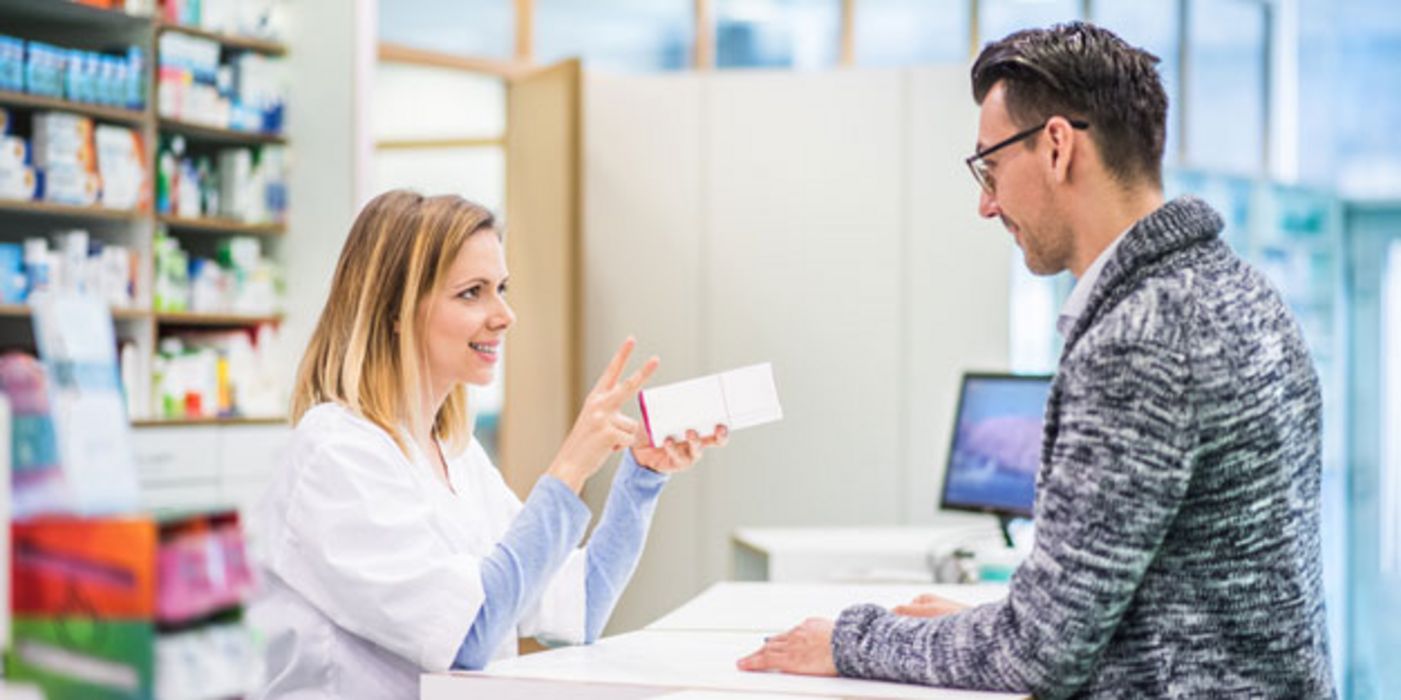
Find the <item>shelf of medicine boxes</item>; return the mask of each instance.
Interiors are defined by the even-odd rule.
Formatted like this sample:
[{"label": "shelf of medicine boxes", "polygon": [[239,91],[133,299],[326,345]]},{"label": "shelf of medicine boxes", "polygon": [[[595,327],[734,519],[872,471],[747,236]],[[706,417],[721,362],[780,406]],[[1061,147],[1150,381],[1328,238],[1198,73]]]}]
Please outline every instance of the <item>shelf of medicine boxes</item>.
[{"label": "shelf of medicine boxes", "polygon": [[0,90],[0,107],[13,107],[38,110],[52,110],[76,113],[106,122],[112,122],[141,127],[149,121],[150,115],[148,111],[123,108],[22,93]]},{"label": "shelf of medicine boxes", "polygon": [[286,232],[285,224],[277,223],[250,224],[231,219],[217,218],[195,218],[161,215],[158,220],[173,231],[186,231],[198,233],[221,235],[280,236]]},{"label": "shelf of medicine boxes", "polygon": [[157,31],[162,32],[175,32],[216,41],[226,49],[251,51],[270,56],[282,56],[286,54],[287,50],[285,45],[275,41],[223,33],[213,32],[199,28],[162,22],[157,24]]}]

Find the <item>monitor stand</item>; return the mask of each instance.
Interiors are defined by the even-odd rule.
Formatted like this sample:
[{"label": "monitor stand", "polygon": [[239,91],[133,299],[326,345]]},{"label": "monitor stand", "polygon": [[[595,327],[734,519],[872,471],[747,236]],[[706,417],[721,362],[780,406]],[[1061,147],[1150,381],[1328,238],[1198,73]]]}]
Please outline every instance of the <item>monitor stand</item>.
[{"label": "monitor stand", "polygon": [[1015,545],[1010,530],[1010,525],[1013,521],[1023,519],[1003,514],[999,514],[998,518],[1000,530],[1007,548],[1014,548]]}]

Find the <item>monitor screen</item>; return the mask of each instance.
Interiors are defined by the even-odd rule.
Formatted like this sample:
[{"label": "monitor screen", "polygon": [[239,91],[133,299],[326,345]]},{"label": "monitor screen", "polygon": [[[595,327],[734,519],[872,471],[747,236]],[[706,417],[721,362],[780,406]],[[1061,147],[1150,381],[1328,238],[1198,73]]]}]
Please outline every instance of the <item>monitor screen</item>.
[{"label": "monitor screen", "polygon": [[941,505],[945,509],[968,510],[1020,517],[1031,517],[1042,443],[1043,414],[1050,388],[1050,375],[964,374],[945,476]]}]

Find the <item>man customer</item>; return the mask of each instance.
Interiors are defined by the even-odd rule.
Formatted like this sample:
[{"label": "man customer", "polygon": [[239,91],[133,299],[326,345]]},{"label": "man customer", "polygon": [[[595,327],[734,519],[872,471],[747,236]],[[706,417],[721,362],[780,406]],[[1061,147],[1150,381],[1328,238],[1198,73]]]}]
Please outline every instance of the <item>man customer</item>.
[{"label": "man customer", "polygon": [[1153,56],[1095,25],[1077,22],[1015,33],[985,47],[972,69],[973,96],[980,107],[977,150],[966,162],[981,187],[980,214],[1001,219],[1037,275],[1070,271],[1078,280],[1058,319],[1065,346],[1048,401],[1035,507],[1035,543],[1002,601],[966,609],[927,597],[895,612],[868,604],[848,608],[834,621],[811,619],[738,662],[742,669],[850,676],[944,686],[1034,693],[1038,697],[1332,697],[1321,582],[1320,521],[1320,384],[1298,325],[1275,289],[1221,240],[1222,218],[1192,196],[1163,202],[1162,167],[1167,101]]}]

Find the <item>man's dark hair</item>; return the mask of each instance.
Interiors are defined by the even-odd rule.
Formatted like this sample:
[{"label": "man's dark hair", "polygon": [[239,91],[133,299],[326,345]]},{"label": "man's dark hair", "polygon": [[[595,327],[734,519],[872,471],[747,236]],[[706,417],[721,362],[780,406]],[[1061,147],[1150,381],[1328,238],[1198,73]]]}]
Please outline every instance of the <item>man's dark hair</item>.
[{"label": "man's dark hair", "polygon": [[1113,33],[1092,24],[1077,21],[1041,29],[1020,30],[985,46],[971,70],[973,97],[980,106],[995,83],[1005,82],[1005,100],[1010,118],[1020,128],[1029,128],[1054,115],[1089,121],[1089,131],[1109,172],[1124,185],[1147,181],[1161,187],[1161,165],[1165,140],[1167,99],[1156,65],[1160,59],[1146,51],[1132,46]]}]

